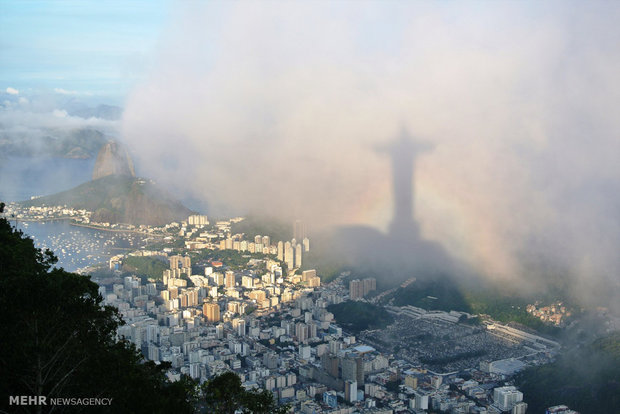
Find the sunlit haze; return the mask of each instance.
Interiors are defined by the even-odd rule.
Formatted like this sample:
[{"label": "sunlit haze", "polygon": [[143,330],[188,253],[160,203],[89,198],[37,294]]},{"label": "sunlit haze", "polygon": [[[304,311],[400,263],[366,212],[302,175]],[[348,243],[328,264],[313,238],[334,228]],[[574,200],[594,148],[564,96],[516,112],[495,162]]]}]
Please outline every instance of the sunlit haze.
[{"label": "sunlit haze", "polygon": [[27,1],[0,0],[0,316],[0,412],[83,412],[96,406],[106,412],[331,413],[389,414],[488,413],[602,414],[620,412],[620,1],[527,0],[523,1],[337,0],[285,1],[93,0]]},{"label": "sunlit haze", "polygon": [[293,214],[310,220],[314,228],[353,223],[386,228],[392,214],[389,158],[376,149],[396,137],[404,126],[414,137],[432,143],[434,149],[418,157],[416,168],[415,214],[424,234],[491,277],[513,278],[550,268],[579,276],[580,280],[617,283],[620,260],[616,247],[620,241],[620,223],[618,215],[620,165],[615,158],[620,149],[615,106],[620,90],[616,77],[620,61],[618,20],[620,9],[611,3],[587,4],[574,2],[418,3],[392,2],[384,3],[312,3],[210,4],[203,7],[180,5],[154,54],[156,64],[128,94],[122,129],[124,139],[140,161],[144,172],[176,187],[177,191],[205,201],[212,211],[257,211],[269,214]]}]

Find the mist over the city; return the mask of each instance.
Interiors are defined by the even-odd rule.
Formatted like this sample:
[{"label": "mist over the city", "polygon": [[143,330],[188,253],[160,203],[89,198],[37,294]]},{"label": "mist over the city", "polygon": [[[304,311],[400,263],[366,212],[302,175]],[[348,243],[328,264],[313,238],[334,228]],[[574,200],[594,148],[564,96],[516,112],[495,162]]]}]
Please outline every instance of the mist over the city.
[{"label": "mist over the city", "polygon": [[6,1],[0,1],[0,316],[0,412],[98,412],[420,414],[595,414],[620,412],[620,119],[620,2],[594,1],[286,1],[68,0]]},{"label": "mist over the city", "polygon": [[395,3],[361,3],[355,9],[343,4],[210,4],[198,9],[180,4],[160,38],[152,71],[129,93],[123,120],[123,137],[148,174],[175,187],[178,192],[205,201],[212,212],[239,211],[304,218],[315,232],[331,226],[362,225],[387,230],[393,211],[390,159],[380,148],[397,139],[404,128],[416,139],[433,145],[415,160],[415,217],[425,238],[438,242],[451,254],[488,278],[515,282],[525,288],[543,286],[548,273],[560,274],[586,297],[598,297],[601,287],[618,284],[620,227],[620,177],[618,125],[615,104],[620,96],[617,9],[601,3],[587,5],[576,3]]}]

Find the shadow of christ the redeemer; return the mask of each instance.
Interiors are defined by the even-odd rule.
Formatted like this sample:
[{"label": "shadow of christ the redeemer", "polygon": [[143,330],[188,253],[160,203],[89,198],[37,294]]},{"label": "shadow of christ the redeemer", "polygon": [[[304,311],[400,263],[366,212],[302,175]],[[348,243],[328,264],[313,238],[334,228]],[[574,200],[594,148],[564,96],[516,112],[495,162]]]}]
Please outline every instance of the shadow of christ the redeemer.
[{"label": "shadow of christ the redeemer", "polygon": [[394,208],[394,215],[389,230],[390,235],[395,238],[419,238],[419,227],[417,223],[414,219],[414,186],[415,182],[414,177],[414,161],[416,156],[420,153],[432,149],[430,145],[423,142],[413,141],[404,127],[398,139],[386,146],[381,147],[377,150],[389,153],[391,160],[393,184]]},{"label": "shadow of christ the redeemer", "polygon": [[414,217],[414,170],[416,157],[421,153],[432,149],[432,145],[413,140],[404,128],[399,137],[387,145],[376,148],[377,152],[390,156],[393,184],[394,214],[387,234],[367,226],[353,226],[343,227],[336,230],[332,246],[338,247],[338,254],[355,268],[363,269],[376,274],[387,282],[398,283],[411,277],[419,279],[428,279],[440,276],[454,276],[457,269],[456,263],[439,244],[421,238],[418,224]]}]

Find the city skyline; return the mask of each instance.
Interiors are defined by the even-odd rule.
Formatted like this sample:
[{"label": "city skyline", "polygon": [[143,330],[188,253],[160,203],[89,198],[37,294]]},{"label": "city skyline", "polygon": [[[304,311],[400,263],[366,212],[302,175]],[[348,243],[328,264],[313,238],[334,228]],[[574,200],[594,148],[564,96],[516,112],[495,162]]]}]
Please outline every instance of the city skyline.
[{"label": "city skyline", "polygon": [[468,1],[459,2],[348,0],[300,2],[264,1],[6,1],[0,3],[0,312],[7,317],[0,328],[1,412],[22,408],[47,412],[78,405],[107,405],[133,412],[161,410],[323,414],[505,414],[617,412],[619,408],[620,316],[620,137],[616,104],[620,96],[620,3],[605,1]]},{"label": "city skyline", "polygon": [[[609,3],[547,2],[438,4],[365,2],[352,14],[346,2],[257,7],[242,2],[231,5],[170,3],[108,2],[103,6],[94,2],[3,2],[1,17],[4,43],[0,57],[6,64],[0,71],[0,124],[9,140],[34,140],[37,149],[51,130],[93,129],[128,145],[140,175],[150,177],[209,214],[226,212],[286,214],[302,218],[317,231],[339,226],[365,225],[387,232],[394,209],[389,158],[376,151],[407,128],[412,136],[435,147],[416,162],[415,211],[421,234],[494,282],[518,283],[524,275],[547,271],[566,274],[575,288],[594,301],[607,284],[616,285],[620,260],[613,247],[620,239],[616,211],[619,171],[613,155],[620,144],[613,133],[617,122],[611,103],[617,93],[612,69],[620,56],[616,46],[618,8]],[[122,106],[124,112],[104,120],[101,102]],[[112,103],[105,94],[117,96]]]}]

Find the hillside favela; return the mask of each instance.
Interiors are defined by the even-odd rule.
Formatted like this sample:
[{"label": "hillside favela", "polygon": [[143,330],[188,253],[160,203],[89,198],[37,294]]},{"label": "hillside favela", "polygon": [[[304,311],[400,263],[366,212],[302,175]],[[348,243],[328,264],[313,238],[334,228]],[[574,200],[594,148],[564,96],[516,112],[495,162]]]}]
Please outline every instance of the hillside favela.
[{"label": "hillside favela", "polygon": [[620,97],[620,2],[398,2],[369,1],[261,2],[89,1],[7,1],[0,4],[0,378],[0,413],[84,413],[525,414],[620,414],[620,124],[615,105]]}]

